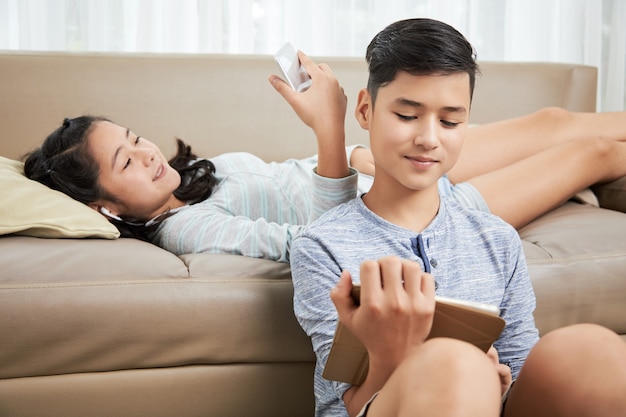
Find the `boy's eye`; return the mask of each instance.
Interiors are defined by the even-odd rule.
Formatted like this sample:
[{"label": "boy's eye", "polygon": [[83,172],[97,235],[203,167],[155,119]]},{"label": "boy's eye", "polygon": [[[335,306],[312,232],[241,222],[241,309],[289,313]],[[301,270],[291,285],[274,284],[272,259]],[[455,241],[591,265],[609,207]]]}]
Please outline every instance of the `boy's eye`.
[{"label": "boy's eye", "polygon": [[417,117],[415,116],[404,115],[399,113],[395,113],[397,117],[401,120],[405,121],[409,121],[417,119]]},{"label": "boy's eye", "polygon": [[139,144],[138,143],[141,138],[140,136],[137,136],[135,142],[135,144]]},{"label": "boy's eye", "polygon": [[447,121],[445,120],[441,120],[441,123],[445,126],[451,128],[457,127],[460,123]]}]

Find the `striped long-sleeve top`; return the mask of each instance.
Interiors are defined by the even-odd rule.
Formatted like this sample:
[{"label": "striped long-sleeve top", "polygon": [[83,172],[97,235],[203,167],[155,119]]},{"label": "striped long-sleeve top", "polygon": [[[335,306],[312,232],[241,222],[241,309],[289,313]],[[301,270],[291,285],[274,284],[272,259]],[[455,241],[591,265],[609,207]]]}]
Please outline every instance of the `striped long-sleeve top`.
[{"label": "striped long-sleeve top", "polygon": [[[234,254],[287,262],[292,240],[302,228],[327,210],[356,196],[358,176],[354,169],[347,178],[332,179],[319,176],[314,172],[317,162],[316,156],[300,160],[294,159],[278,163],[274,162],[269,163],[249,153],[227,153],[211,159],[215,165],[218,184],[208,199],[190,206],[163,221],[153,239],[154,243],[175,254],[198,253],[215,253]],[[354,147],[349,147],[348,156]]]}]

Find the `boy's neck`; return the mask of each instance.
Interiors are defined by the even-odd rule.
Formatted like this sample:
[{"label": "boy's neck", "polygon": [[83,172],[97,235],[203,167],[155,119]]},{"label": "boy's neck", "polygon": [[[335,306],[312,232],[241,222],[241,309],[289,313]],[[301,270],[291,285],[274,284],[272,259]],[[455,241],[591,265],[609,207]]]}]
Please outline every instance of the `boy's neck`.
[{"label": "boy's neck", "polygon": [[384,219],[398,226],[420,233],[430,224],[437,214],[439,210],[440,200],[437,183],[427,189],[419,190],[409,190],[405,189],[401,191],[393,190],[387,187],[377,186],[375,181],[368,193],[363,196],[363,202],[372,212]]}]

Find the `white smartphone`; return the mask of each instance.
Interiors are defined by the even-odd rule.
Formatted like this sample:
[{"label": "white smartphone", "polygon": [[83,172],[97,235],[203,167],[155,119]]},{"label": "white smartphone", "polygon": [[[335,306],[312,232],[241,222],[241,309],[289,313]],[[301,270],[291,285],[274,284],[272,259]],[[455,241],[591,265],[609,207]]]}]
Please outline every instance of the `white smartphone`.
[{"label": "white smartphone", "polygon": [[274,56],[274,58],[281,70],[286,80],[293,89],[299,92],[302,92],[309,88],[312,82],[310,77],[299,61],[296,50],[291,43],[287,42]]}]

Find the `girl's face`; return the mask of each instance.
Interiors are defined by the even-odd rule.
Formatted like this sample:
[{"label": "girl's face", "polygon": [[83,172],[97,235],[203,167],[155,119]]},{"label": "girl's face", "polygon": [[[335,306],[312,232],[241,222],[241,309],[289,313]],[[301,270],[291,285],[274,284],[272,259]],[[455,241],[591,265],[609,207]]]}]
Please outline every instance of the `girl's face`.
[{"label": "girl's face", "polygon": [[177,171],[172,168],[157,146],[145,139],[138,136],[130,130],[107,121],[100,121],[95,123],[88,137],[88,147],[99,168],[99,184],[115,201],[107,199],[95,202],[89,205],[98,211],[103,207],[115,215],[145,221],[168,210],[185,205],[172,194],[180,184],[181,178]]}]

